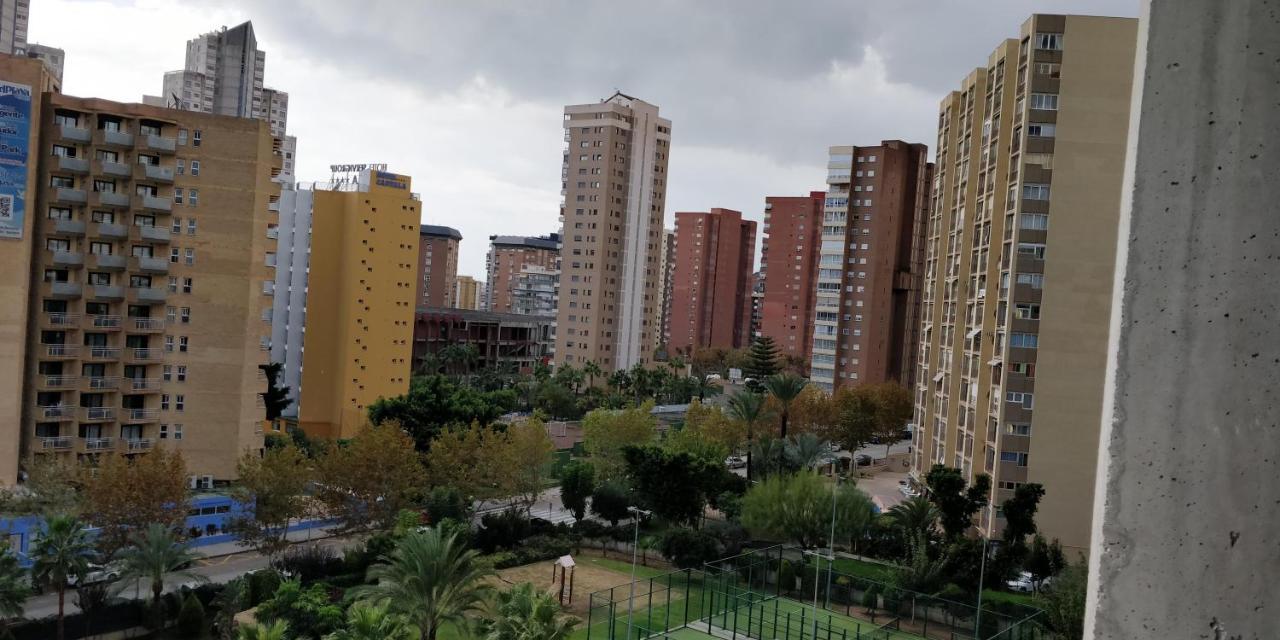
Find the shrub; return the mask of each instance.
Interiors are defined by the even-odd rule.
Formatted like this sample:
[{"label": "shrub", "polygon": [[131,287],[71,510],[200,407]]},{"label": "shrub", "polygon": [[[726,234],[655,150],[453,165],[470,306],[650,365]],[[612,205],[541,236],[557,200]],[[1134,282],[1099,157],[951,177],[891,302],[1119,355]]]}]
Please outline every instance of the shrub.
[{"label": "shrub", "polygon": [[516,546],[523,540],[532,534],[532,528],[528,519],[516,509],[509,509],[502,512],[487,514],[482,517],[480,528],[475,532],[474,545],[484,553],[491,553],[500,548],[510,549]]},{"label": "shrub", "polygon": [[732,491],[726,491],[719,494],[712,499],[711,504],[723,514],[727,520],[735,522],[740,518],[742,510],[742,495]]},{"label": "shrub", "polygon": [[668,530],[662,540],[661,553],[679,569],[700,567],[705,563],[720,557],[720,545],[715,537],[706,532],[684,527],[679,527]]},{"label": "shrub", "polygon": [[247,598],[246,608],[253,608],[273,596],[283,580],[281,575],[275,569],[265,568],[246,574],[247,581],[246,588]]},{"label": "shrub", "polygon": [[880,591],[880,587],[877,585],[873,585],[864,592],[861,600],[861,604],[866,610],[869,613],[878,607],[878,598]]},{"label": "shrub", "polygon": [[739,524],[735,522],[717,522],[711,521],[702,530],[713,536],[721,546],[721,557],[735,556],[742,552],[742,548],[749,538],[745,529]]},{"label": "shrub", "polygon": [[495,569],[504,569],[519,566],[519,561],[515,553],[507,551],[501,551],[485,556]]},{"label": "shrub", "polygon": [[450,486],[437,486],[429,492],[424,503],[424,507],[431,523],[438,523],[446,518],[461,521],[469,521],[471,513],[471,504],[458,488]]},{"label": "shrub", "polygon": [[795,572],[794,567],[790,560],[783,559],[780,564],[778,574],[778,583],[781,589],[785,593],[795,590]]},{"label": "shrub", "polygon": [[260,621],[268,623],[275,620],[285,620],[291,633],[296,638],[317,638],[342,628],[345,617],[341,608],[330,600],[329,585],[321,582],[315,583],[304,589],[297,580],[290,580],[281,584],[274,595],[259,606],[257,616]]},{"label": "shrub", "polygon": [[340,574],[347,570],[344,560],[339,558],[330,548],[317,545],[299,545],[288,550],[278,559],[273,564],[274,568],[283,573],[299,580],[304,583],[310,583],[334,575]]},{"label": "shrub", "polygon": [[514,552],[521,565],[543,560],[554,559],[570,553],[571,545],[569,539],[547,536],[532,536],[521,545]]},{"label": "shrub", "polygon": [[180,608],[176,623],[176,628],[179,637],[186,639],[196,639],[205,637],[207,630],[207,625],[204,607],[194,593],[188,593]]}]

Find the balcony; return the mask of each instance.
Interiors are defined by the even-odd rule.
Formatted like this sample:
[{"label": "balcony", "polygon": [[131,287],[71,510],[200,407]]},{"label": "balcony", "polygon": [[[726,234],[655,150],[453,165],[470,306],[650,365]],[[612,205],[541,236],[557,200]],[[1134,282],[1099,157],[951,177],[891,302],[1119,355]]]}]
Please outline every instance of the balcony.
[{"label": "balcony", "polygon": [[135,226],[137,233],[137,237],[142,240],[168,244],[172,235],[170,229],[166,227],[150,226]]},{"label": "balcony", "polygon": [[60,140],[65,141],[81,143],[88,143],[91,139],[91,132],[87,129],[80,128],[70,125],[62,125],[60,128]]},{"label": "balcony", "polygon": [[119,329],[121,326],[121,317],[117,315],[90,315],[91,326],[95,329]]},{"label": "balcony", "polygon": [[174,179],[174,170],[171,168],[148,164],[140,164],[137,170],[136,178],[158,182],[167,183],[172,183]]},{"label": "balcony", "polygon": [[150,450],[152,447],[152,440],[145,438],[132,438],[125,440],[127,452],[140,452]]},{"label": "balcony", "polygon": [[101,146],[124,148],[133,146],[133,138],[132,134],[126,132],[101,129],[96,132],[95,139],[95,143]]},{"label": "balcony", "polygon": [[42,437],[38,439],[40,451],[48,451],[69,450],[72,446],[72,437]]},{"label": "balcony", "polygon": [[128,229],[124,225],[109,223],[99,223],[94,225],[92,229],[95,236],[107,239],[123,239],[128,237]]},{"label": "balcony", "polygon": [[90,162],[87,159],[63,156],[58,156],[58,170],[79,174],[88,174]]},{"label": "balcony", "polygon": [[62,390],[74,388],[78,384],[79,376],[59,375],[45,375],[40,381],[40,388],[47,390]]},{"label": "balcony", "polygon": [[[161,384],[161,380],[157,378],[127,378],[129,385],[129,390],[134,392],[149,391],[158,391]],[[136,409],[131,411],[137,411]]]},{"label": "balcony", "polygon": [[103,285],[91,285],[89,295],[93,300],[100,301],[121,301],[125,298],[123,288],[119,286]]},{"label": "balcony", "polygon": [[128,317],[130,331],[137,332],[154,333],[163,331],[166,325],[166,321],[162,318],[136,317]]},{"label": "balcony", "polygon": [[112,407],[83,407],[83,414],[81,420],[83,422],[101,422],[114,420],[115,416],[115,409]]},{"label": "balcony", "polygon": [[138,272],[156,274],[164,274],[168,273],[169,267],[169,261],[165,259],[139,256],[132,258],[132,270]]},{"label": "balcony", "polygon": [[69,344],[43,344],[44,353],[44,357],[48,359],[74,358],[79,355],[79,345]]},{"label": "balcony", "polygon": [[79,268],[83,266],[84,262],[84,258],[82,254],[66,251],[52,251],[48,261],[55,266],[70,268]]},{"label": "balcony", "polygon": [[93,376],[85,378],[85,385],[88,390],[95,391],[115,390],[119,388],[119,378],[112,376]]},{"label": "balcony", "polygon": [[85,223],[81,220],[54,219],[46,225],[46,230],[54,234],[59,235],[81,237],[85,235]]},{"label": "balcony", "polygon": [[161,350],[154,348],[147,348],[133,348],[128,351],[127,355],[129,360],[136,362],[156,362],[160,360],[161,356]]},{"label": "balcony", "polygon": [[172,154],[176,151],[176,138],[165,137],[158,135],[147,135],[143,146],[147,150]]},{"label": "balcony", "polygon": [[103,346],[93,346],[88,348],[87,359],[99,361],[104,360],[118,360],[121,354],[121,350],[119,347]]},{"label": "balcony", "polygon": [[100,207],[117,209],[119,210],[128,209],[130,205],[130,198],[128,194],[124,193],[102,191],[95,193],[95,204]]},{"label": "balcony", "polygon": [[150,211],[171,213],[173,203],[171,199],[147,195],[142,196],[142,208]]},{"label": "balcony", "polygon": [[67,404],[54,405],[37,407],[37,412],[41,420],[48,420],[52,419],[61,420],[71,419],[75,417],[75,407]]},{"label": "balcony", "polygon": [[163,288],[149,288],[141,287],[139,288],[131,288],[131,301],[144,304],[163,304],[167,299],[167,290]]},{"label": "balcony", "polygon": [[273,212],[279,212],[280,208],[280,204],[278,200],[276,201],[269,202],[267,209]]},{"label": "balcony", "polygon": [[90,256],[90,264],[93,269],[105,271],[123,271],[127,265],[126,256],[117,255],[94,254]]},{"label": "balcony", "polygon": [[278,227],[269,227],[266,232],[266,238],[275,240],[278,239],[279,233]]},{"label": "balcony", "polygon": [[84,451],[104,451],[114,449],[115,445],[114,439],[109,437],[101,438],[87,438],[83,440]]},{"label": "balcony", "polygon": [[123,410],[122,421],[132,423],[156,421],[159,417],[159,410],[154,408],[132,408]]},{"label": "balcony", "polygon": [[79,189],[60,187],[55,188],[54,201],[60,204],[85,204],[87,201],[87,194],[83,189]]},{"label": "balcony", "polygon": [[105,160],[98,161],[98,173],[103,175],[115,177],[130,178],[132,174],[128,165],[123,163]]},{"label": "balcony", "polygon": [[54,328],[78,328],[81,317],[79,314],[74,314],[59,312],[51,312],[44,315],[45,319],[44,326]]}]

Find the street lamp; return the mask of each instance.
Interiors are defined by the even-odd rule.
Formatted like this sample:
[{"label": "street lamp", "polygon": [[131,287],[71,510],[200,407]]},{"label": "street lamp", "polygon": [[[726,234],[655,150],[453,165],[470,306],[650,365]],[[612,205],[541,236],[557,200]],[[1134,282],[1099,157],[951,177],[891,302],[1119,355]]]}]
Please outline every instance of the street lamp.
[{"label": "street lamp", "polygon": [[634,591],[636,578],[636,563],[638,548],[638,537],[640,520],[642,516],[646,517],[652,515],[652,512],[634,507],[628,507],[628,512],[633,514],[634,524],[634,529],[633,550],[631,568],[631,578],[629,590],[628,609],[627,632],[627,640],[632,640]]}]

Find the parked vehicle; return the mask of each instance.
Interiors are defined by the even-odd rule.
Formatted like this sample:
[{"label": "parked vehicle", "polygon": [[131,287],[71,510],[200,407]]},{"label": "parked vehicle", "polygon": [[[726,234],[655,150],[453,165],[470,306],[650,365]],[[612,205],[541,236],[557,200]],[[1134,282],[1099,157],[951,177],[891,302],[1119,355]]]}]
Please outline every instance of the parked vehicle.
[{"label": "parked vehicle", "polygon": [[1009,590],[1022,593],[1030,593],[1038,591],[1047,586],[1051,581],[1053,577],[1048,577],[1036,582],[1030,572],[1022,571],[1016,578],[1006,582],[1006,585]]},{"label": "parked vehicle", "polygon": [[856,454],[855,459],[857,466],[869,466],[872,464],[873,460],[871,456],[867,454]]},{"label": "parked vehicle", "polygon": [[910,498],[916,497],[920,495],[919,491],[913,488],[909,485],[904,484],[900,486],[900,491],[905,497]]},{"label": "parked vehicle", "polygon": [[736,455],[731,455],[725,459],[726,466],[731,469],[744,468],[746,465],[746,461],[744,457]]},{"label": "parked vehicle", "polygon": [[90,563],[88,570],[83,577],[83,583],[79,576],[71,576],[67,583],[75,588],[84,585],[90,585],[105,582],[113,582],[119,579],[120,573],[119,567],[113,564],[102,565]]}]

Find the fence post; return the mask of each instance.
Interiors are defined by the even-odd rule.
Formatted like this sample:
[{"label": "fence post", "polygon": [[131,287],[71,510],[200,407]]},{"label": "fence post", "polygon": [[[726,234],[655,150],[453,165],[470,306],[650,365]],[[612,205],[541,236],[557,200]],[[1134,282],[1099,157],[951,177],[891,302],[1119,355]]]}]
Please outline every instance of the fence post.
[{"label": "fence post", "polygon": [[653,578],[649,577],[649,582],[648,601],[646,619],[646,628],[652,629],[652,606],[653,598],[652,599],[653,592]]}]

